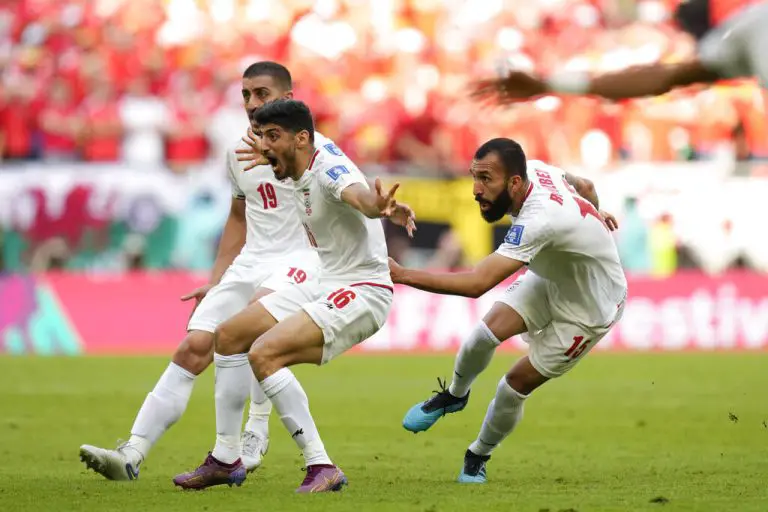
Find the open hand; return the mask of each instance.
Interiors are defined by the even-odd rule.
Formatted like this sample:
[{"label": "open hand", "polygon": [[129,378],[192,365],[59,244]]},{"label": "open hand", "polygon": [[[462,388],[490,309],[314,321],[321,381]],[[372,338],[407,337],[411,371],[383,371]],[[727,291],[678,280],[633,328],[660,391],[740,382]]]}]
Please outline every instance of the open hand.
[{"label": "open hand", "polygon": [[415,219],[416,217],[414,212],[407,204],[401,203],[396,203],[393,212],[389,217],[389,220],[393,223],[405,227],[407,233],[410,238],[413,238],[413,234],[417,229],[415,223]]},{"label": "open hand", "polygon": [[196,289],[191,292],[184,295],[181,298],[182,301],[188,301],[194,299],[195,303],[193,308],[190,314],[190,318],[200,303],[214,285],[210,284],[207,284]]},{"label": "open hand", "polygon": [[483,102],[504,104],[527,100],[546,93],[547,89],[546,85],[539,79],[527,73],[520,71],[511,71],[507,76],[502,78],[486,79],[478,81],[473,84],[471,96],[475,99]]},{"label": "open hand", "polygon": [[242,170],[246,171],[250,170],[259,165],[269,165],[268,161],[261,151],[261,138],[253,132],[252,128],[249,128],[246,135],[241,140],[246,143],[249,147],[235,150],[238,162],[249,162]]},{"label": "open hand", "polygon": [[375,183],[376,201],[376,205],[382,217],[389,217],[394,215],[397,204],[396,200],[394,198],[395,193],[401,184],[395,183],[389,191],[385,195],[382,190],[382,183],[380,179],[376,178]]}]

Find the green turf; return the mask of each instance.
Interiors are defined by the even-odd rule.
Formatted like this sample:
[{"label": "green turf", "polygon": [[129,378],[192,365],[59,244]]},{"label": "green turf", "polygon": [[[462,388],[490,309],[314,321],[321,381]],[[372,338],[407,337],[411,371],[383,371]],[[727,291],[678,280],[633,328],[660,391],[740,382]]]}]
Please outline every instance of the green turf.
[{"label": "green turf", "polygon": [[[569,375],[542,388],[526,405],[526,417],[520,427],[495,453],[489,465],[489,485],[469,486],[454,483],[467,444],[473,440],[497,381],[514,356],[500,355],[475,387],[466,411],[444,418],[429,432],[413,436],[399,425],[406,408],[429,395],[437,377],[450,375],[451,357],[344,357],[327,367],[298,369],[328,451],[349,477],[350,485],[342,494],[298,496],[292,492],[303,477],[301,456],[275,416],[272,420],[272,444],[264,465],[239,488],[217,488],[201,492],[184,492],[172,487],[171,477],[200,463],[215,439],[211,371],[198,384],[185,417],[161,441],[142,468],[139,482],[112,483],[83,468],[76,455],[82,442],[112,447],[118,437],[127,436],[135,413],[167,362],[161,358],[0,358],[0,510],[126,510],[189,511],[204,510],[455,511],[474,510],[535,511],[683,511],[768,511],[768,398],[768,354],[592,355]],[[668,500],[667,504],[651,503],[656,499]]]}]

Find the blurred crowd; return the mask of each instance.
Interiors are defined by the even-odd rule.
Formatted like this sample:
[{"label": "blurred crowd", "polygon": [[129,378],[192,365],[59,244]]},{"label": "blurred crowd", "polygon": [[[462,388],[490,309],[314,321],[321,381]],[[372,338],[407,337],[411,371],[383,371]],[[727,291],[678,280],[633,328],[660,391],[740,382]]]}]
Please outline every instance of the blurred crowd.
[{"label": "blurred crowd", "polygon": [[751,81],[677,91],[660,98],[615,104],[589,99],[547,97],[511,108],[483,110],[469,98],[469,81],[514,67],[547,71],[558,68],[604,71],[639,63],[676,60],[694,51],[692,40],[672,27],[669,14],[676,0],[375,0],[19,0],[0,4],[0,155],[9,160],[124,162],[147,167],[167,166],[182,173],[190,165],[217,158],[240,137],[247,122],[241,106],[239,79],[244,68],[253,61],[267,59],[285,63],[295,76],[295,94],[313,107],[319,130],[336,140],[348,154],[362,164],[395,166],[402,161],[424,173],[463,173],[478,142],[492,136],[509,136],[522,142],[530,156],[562,165],[582,164],[598,169],[620,160],[758,159],[768,157],[768,135],[763,94]]},{"label": "blurred crowd", "polygon": [[[470,98],[470,82],[515,68],[548,72],[555,69],[605,71],[656,61],[673,62],[695,52],[693,40],[673,27],[670,18],[676,0],[188,0],[0,0],[0,171],[25,167],[5,165],[21,161],[48,176],[47,168],[68,169],[69,175],[110,173],[114,180],[75,182],[65,177],[22,184],[13,177],[0,205],[0,270],[168,268],[208,269],[226,214],[228,197],[215,199],[208,193],[165,199],[124,181],[141,171],[173,170],[176,174],[143,172],[194,180],[198,169],[219,169],[225,152],[239,139],[247,126],[240,90],[241,72],[252,62],[271,59],[285,64],[294,75],[295,95],[312,106],[318,127],[370,173],[395,172],[448,177],[465,173],[477,144],[490,137],[505,136],[519,140],[530,158],[597,171],[625,162],[758,161],[745,166],[756,177],[768,152],[767,96],[750,80],[677,90],[661,97],[614,104],[594,99],[550,96],[508,108],[487,108]],[[745,265],[766,270],[768,262],[754,260],[751,238],[734,234],[729,220],[680,226],[679,218],[662,211],[639,217],[633,202],[615,210],[627,219],[617,239],[628,270],[662,276],[681,267],[697,266],[713,273]],[[423,247],[389,235],[390,253],[412,265],[451,268],[467,265],[457,236],[449,229]],[[112,196],[123,188],[120,202]]]}]

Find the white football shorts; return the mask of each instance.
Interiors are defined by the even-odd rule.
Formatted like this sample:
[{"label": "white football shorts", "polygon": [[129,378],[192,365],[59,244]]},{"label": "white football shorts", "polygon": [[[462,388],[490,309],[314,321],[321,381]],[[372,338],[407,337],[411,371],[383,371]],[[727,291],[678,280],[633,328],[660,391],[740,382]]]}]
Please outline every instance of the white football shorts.
[{"label": "white football shorts", "polygon": [[251,301],[259,288],[265,288],[278,292],[296,283],[301,284],[316,282],[319,268],[319,258],[314,250],[292,252],[279,261],[250,266],[235,264],[229,267],[218,284],[211,289],[198,306],[191,317],[187,327],[188,331],[199,330],[213,333],[219,325],[244,309]]},{"label": "white football shorts", "polygon": [[390,285],[371,282],[323,281],[319,284],[312,283],[308,285],[292,286],[261,298],[260,302],[278,322],[303,309],[323,332],[324,346],[321,364],[325,364],[375,334],[385,324],[393,299],[393,289]]},{"label": "white football shorts", "polygon": [[529,359],[532,365],[539,373],[548,378],[555,378],[564,374],[574,367],[610,330],[622,316],[625,302],[617,303],[615,316],[612,322],[605,326],[593,327],[586,327],[564,317],[550,302],[550,292],[552,283],[531,272],[527,272],[513,283],[505,292],[499,302],[507,305],[517,312],[525,322],[528,332],[520,336],[529,346]]}]

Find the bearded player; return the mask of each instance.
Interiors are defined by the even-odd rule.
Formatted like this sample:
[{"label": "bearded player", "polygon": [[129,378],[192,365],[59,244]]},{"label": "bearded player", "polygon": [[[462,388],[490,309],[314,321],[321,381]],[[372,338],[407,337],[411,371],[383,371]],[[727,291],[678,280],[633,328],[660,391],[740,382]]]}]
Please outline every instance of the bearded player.
[{"label": "bearded player", "polygon": [[676,63],[643,65],[592,77],[586,72],[557,72],[543,79],[521,71],[513,71],[503,78],[484,80],[478,83],[474,92],[475,97],[503,103],[522,101],[542,95],[556,94],[594,95],[613,100],[660,95],[675,88],[700,83],[711,83],[723,79],[755,77],[763,88],[768,87],[768,4],[761,0],[688,0],[679,2],[675,12],[675,19],[681,28],[697,39],[697,54],[688,60]]},{"label": "bearded player", "polygon": [[[242,310],[252,301],[275,291],[316,278],[319,261],[316,253],[310,246],[294,205],[292,185],[277,180],[265,159],[247,164],[238,162],[235,154],[247,153],[254,140],[245,138],[234,151],[227,153],[227,165],[232,186],[232,201],[209,283],[185,296],[181,300],[196,300],[196,307],[188,323],[187,334],[175,352],[170,363],[153,390],[148,394],[136,417],[129,440],[114,451],[84,444],[80,450],[80,456],[87,466],[111,480],[132,480],[138,478],[140,466],[154,444],[184,413],[196,379],[213,361],[214,333],[219,324]],[[283,65],[266,61],[253,64],[245,70],[242,80],[243,100],[249,118],[267,102],[292,97],[291,75]],[[259,466],[269,444],[268,426],[271,404],[255,380],[246,375],[240,385],[251,394],[249,418],[237,447],[245,467],[249,472]],[[333,144],[319,134],[315,134],[317,144]]]},{"label": "bearded player", "polygon": [[391,276],[394,282],[435,293],[479,297],[524,267],[529,270],[511,285],[462,344],[456,360],[451,384],[427,400],[412,407],[403,420],[404,428],[415,433],[427,430],[445,414],[461,411],[468,402],[472,383],[490,362],[497,346],[512,336],[521,335],[529,345],[529,354],[519,360],[499,382],[478,436],[466,451],[458,480],[467,483],[486,483],[486,465],[494,449],[511,433],[522,418],[524,402],[541,385],[568,372],[604,337],[621,316],[627,292],[627,283],[610,230],[617,228],[613,217],[599,213],[597,196],[592,183],[538,161],[527,161],[522,148],[513,140],[501,138],[488,141],[477,150],[471,168],[474,184],[473,191],[483,218],[490,223],[510,214],[512,224],[501,246],[469,272],[437,273],[403,268],[390,259]]}]

